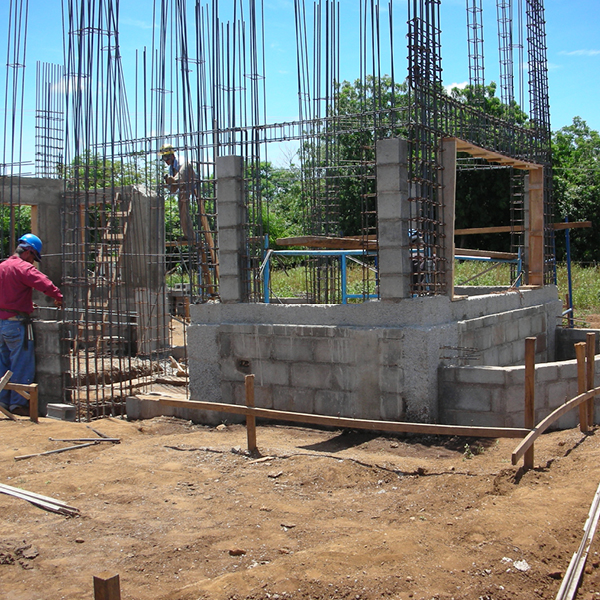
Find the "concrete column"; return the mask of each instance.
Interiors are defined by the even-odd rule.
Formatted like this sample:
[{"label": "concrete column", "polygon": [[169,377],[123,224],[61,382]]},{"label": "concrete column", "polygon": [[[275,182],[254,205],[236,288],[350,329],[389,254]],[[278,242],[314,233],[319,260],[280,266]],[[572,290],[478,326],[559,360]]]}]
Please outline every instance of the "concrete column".
[{"label": "concrete column", "polygon": [[408,144],[406,140],[396,138],[379,140],[376,145],[377,167],[377,195],[380,293],[381,300],[393,302],[410,297],[410,282],[412,275],[408,233],[410,212],[408,198]]},{"label": "concrete column", "polygon": [[[43,243],[43,260],[37,267],[50,278],[54,284],[60,287],[62,276],[62,224],[61,220],[62,198],[64,184],[63,180],[34,178],[7,178],[4,182],[0,196],[0,203],[9,204],[12,196],[12,200],[14,204],[28,205],[32,207],[32,232],[39,236]],[[50,305],[51,301],[46,300],[42,294],[35,294],[35,302],[41,305]]]},{"label": "concrete column", "polygon": [[245,252],[245,237],[244,226],[246,222],[246,211],[243,181],[243,158],[236,156],[217,157],[216,164],[217,190],[217,204],[218,208],[217,225],[219,244],[219,266],[220,270],[219,289],[220,298],[222,303],[236,303],[243,302],[247,296],[244,275],[243,263]]},{"label": "concrete column", "polygon": [[445,274],[446,286],[446,294],[452,299],[454,296],[454,265],[455,245],[454,241],[455,221],[456,187],[456,167],[457,141],[454,137],[442,140],[441,166],[442,164],[442,181],[443,185],[441,190],[442,218],[445,236],[444,241],[444,253],[446,260]]}]

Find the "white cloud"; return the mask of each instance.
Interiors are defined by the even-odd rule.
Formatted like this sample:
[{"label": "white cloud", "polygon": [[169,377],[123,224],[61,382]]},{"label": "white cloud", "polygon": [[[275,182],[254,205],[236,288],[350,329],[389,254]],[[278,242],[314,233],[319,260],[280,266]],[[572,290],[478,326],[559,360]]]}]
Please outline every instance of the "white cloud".
[{"label": "white cloud", "polygon": [[444,86],[445,89],[448,94],[450,94],[453,88],[465,89],[464,88],[470,83],[467,81],[465,81],[461,83],[452,83],[448,85]]},{"label": "white cloud", "polygon": [[581,49],[583,50],[565,51],[560,51],[558,54],[568,56],[595,56],[600,55],[600,50],[591,50]]}]

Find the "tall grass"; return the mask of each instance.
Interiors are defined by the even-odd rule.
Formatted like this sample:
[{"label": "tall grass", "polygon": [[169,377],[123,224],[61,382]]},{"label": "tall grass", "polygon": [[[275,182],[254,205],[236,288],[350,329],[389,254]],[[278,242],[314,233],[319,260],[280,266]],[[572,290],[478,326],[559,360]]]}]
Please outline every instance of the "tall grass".
[{"label": "tall grass", "polygon": [[[600,266],[590,266],[572,265],[571,272],[574,311],[577,318],[585,319],[592,314],[600,314]],[[511,280],[510,265],[501,264],[485,273],[481,273],[492,264],[476,261],[457,261],[455,268],[455,281],[457,285],[509,286],[515,282]],[[307,282],[305,270],[302,266],[286,269],[275,269],[271,270],[273,295],[277,297],[306,297]],[[361,293],[363,288],[362,269],[358,266],[348,266],[348,293]],[[568,280],[566,264],[558,264],[556,272],[559,298],[564,301],[568,292]],[[369,291],[374,292],[374,279],[371,275],[369,282]]]}]

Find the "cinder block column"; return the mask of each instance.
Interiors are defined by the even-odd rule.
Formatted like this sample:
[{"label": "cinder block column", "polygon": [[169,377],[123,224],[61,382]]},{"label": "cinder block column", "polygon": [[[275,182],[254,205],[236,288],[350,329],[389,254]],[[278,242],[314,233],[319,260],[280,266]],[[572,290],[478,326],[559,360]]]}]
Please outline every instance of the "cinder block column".
[{"label": "cinder block column", "polygon": [[220,270],[219,289],[221,303],[236,303],[243,302],[246,298],[246,288],[243,267],[245,241],[244,236],[244,225],[246,221],[246,212],[243,182],[243,161],[241,157],[235,156],[217,157],[216,164],[218,213],[217,218],[217,227],[219,239],[219,266]]},{"label": "cinder block column", "polygon": [[377,193],[380,295],[382,301],[395,301],[410,297],[410,280],[412,272],[409,250],[408,226],[409,218],[408,187],[408,144],[406,140],[397,138],[378,141],[376,146],[377,164]]}]

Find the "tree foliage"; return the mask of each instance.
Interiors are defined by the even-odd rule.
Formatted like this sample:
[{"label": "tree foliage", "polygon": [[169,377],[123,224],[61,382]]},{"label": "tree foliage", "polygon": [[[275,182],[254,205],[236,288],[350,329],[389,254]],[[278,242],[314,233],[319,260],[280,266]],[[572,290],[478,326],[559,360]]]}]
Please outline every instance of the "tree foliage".
[{"label": "tree foliage", "polygon": [[[597,226],[600,221],[600,134],[590,128],[584,120],[579,117],[575,117],[572,124],[554,132],[552,143],[554,196],[556,215],[561,221],[568,217],[569,221],[592,221],[592,228],[571,230],[571,256],[575,261],[600,261],[600,231]],[[564,256],[564,235],[558,233],[556,239],[560,259]]]}]

